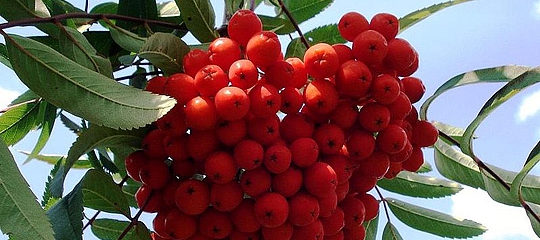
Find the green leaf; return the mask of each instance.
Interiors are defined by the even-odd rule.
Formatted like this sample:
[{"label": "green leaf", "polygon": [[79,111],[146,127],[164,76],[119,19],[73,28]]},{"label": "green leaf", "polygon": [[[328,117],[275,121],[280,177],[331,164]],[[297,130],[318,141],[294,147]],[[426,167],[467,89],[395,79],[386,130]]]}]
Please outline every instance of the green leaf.
[{"label": "green leaf", "polygon": [[520,199],[518,198],[522,196],[522,188],[523,182],[532,169],[540,162],[540,142],[538,142],[529,154],[529,155],[523,168],[514,179],[512,182],[511,187],[511,195],[516,199]]},{"label": "green leaf", "polygon": [[140,37],[137,35],[126,30],[115,25],[109,25],[108,29],[109,29],[112,38],[114,42],[124,49],[131,52],[139,52],[139,51],[144,44],[146,40],[146,38]]},{"label": "green leaf", "polygon": [[120,213],[129,218],[130,216],[129,206],[124,194],[121,189],[113,180],[111,176],[99,170],[91,169],[85,175],[82,181],[82,190],[84,198],[84,206],[97,210],[112,213]]},{"label": "green leaf", "polygon": [[56,239],[78,239],[82,240],[83,224],[82,225],[83,213],[83,195],[81,183],[78,183],[70,193],[57,202],[47,211],[47,215],[53,224]]},{"label": "green leaf", "polygon": [[[329,44],[344,43],[346,42],[341,36],[337,28],[337,24],[329,24],[331,25],[326,25],[318,27],[310,31],[305,33],[305,38],[310,44],[323,42]],[[288,44],[287,50],[286,57],[298,57],[302,59],[304,54],[307,49],[304,45],[300,40],[300,38],[295,38]]]},{"label": "green leaf", "polygon": [[7,50],[5,44],[1,43],[0,44],[0,63],[1,63],[10,68],[12,68],[7,52]]},{"label": "green leaf", "polygon": [[10,235],[10,237],[20,239],[36,239],[55,240],[53,230],[49,221],[44,211],[36,200],[36,197],[30,189],[28,184],[20,172],[5,142],[0,139],[0,197],[2,204],[0,204],[0,230],[5,234]]},{"label": "green leaf", "polygon": [[140,187],[141,185],[142,184],[133,180],[129,179],[125,185],[123,187],[122,185],[122,190],[124,193],[128,201],[129,206],[132,207],[137,208],[139,207],[137,202],[135,198],[135,194]]},{"label": "green leaf", "polygon": [[24,37],[10,35],[8,42],[8,51],[16,73],[19,77],[32,91],[41,96],[46,100],[56,106],[93,123],[114,128],[128,129],[145,126],[162,116],[174,106],[175,100],[165,96],[156,95],[118,83],[111,79],[81,66],[45,45]]},{"label": "green leaf", "polygon": [[[435,122],[437,121],[431,123],[433,123],[433,124],[437,129],[458,142],[460,142],[465,131],[465,129],[449,125],[441,122]],[[452,142],[448,141],[446,141],[450,144],[452,144]],[[446,140],[445,138],[441,138],[442,140]]]},{"label": "green leaf", "polygon": [[[314,17],[320,13],[328,7],[334,0],[285,0],[284,4],[287,8],[297,23],[299,24],[305,21]],[[295,31],[294,27],[285,14],[281,14],[279,17],[284,19],[283,26],[276,30],[276,34],[287,34],[291,33]]]},{"label": "green leaf", "polygon": [[180,16],[180,11],[175,1],[169,1],[167,2],[157,3],[158,15],[158,16],[162,17],[179,16]]},{"label": "green leaf", "polygon": [[145,89],[147,82],[146,73],[147,73],[146,69],[138,66],[132,75],[133,77],[129,79],[129,85],[140,89]]},{"label": "green leaf", "polygon": [[[120,0],[118,5],[117,14],[122,15],[128,16],[145,19],[156,20],[157,18],[157,5],[155,0]],[[131,31],[135,31],[138,30],[139,35],[143,36],[146,35],[146,29],[141,25],[137,23],[129,21],[124,21],[118,20],[117,22],[118,26]]]},{"label": "green leaf", "polygon": [[435,13],[446,8],[462,3],[471,1],[473,0],[452,0],[454,1],[449,1],[442,3],[435,4],[431,6],[412,12],[399,19],[400,25],[400,30],[401,32],[407,29],[417,23],[425,19]]},{"label": "green leaf", "polygon": [[483,83],[507,82],[519,76],[532,68],[531,67],[507,65],[509,66],[502,66],[490,68],[481,69],[461,74],[454,77],[447,81],[443,84],[436,90],[432,96],[425,100],[420,109],[419,114],[421,119],[427,119],[427,111],[432,102],[439,96],[445,92],[454,88],[470,84]]},{"label": "green leaf", "polygon": [[215,25],[215,14],[210,0],[175,0],[177,5],[180,10],[181,16],[188,29],[198,41],[202,43],[214,41],[213,40],[218,37],[217,31],[214,29]]},{"label": "green leaf", "polygon": [[[529,219],[533,230],[538,237],[540,237],[540,223],[536,217],[528,211],[526,211],[526,213]],[[527,203],[531,208],[531,209],[537,217],[538,216],[540,215],[540,205],[535,204],[531,203]]]},{"label": "green leaf", "polygon": [[[41,0],[0,0],[0,14],[4,19],[8,21],[12,21],[24,19],[29,19],[43,17],[50,17],[50,14],[44,4]],[[35,26],[45,33],[46,33],[52,37],[57,37],[59,30],[54,24],[50,23],[46,23]]]},{"label": "green leaf", "polygon": [[424,161],[424,162],[421,166],[417,171],[417,173],[426,173],[431,172],[433,168],[432,167],[430,163],[426,161]]},{"label": "green leaf", "polygon": [[36,102],[29,102],[12,108],[7,111],[0,116],[0,136],[6,144],[13,145],[20,141],[23,138],[32,130],[38,125],[38,121],[39,114],[40,104]]},{"label": "green leaf", "polygon": [[389,180],[384,178],[378,181],[377,185],[386,190],[407,196],[426,198],[439,198],[449,196],[459,192],[463,188],[456,182],[436,178],[431,176],[420,175],[412,172],[402,171],[393,179]]},{"label": "green leaf", "polygon": [[435,152],[434,150],[435,155],[434,159],[436,168],[442,176],[462,184],[476,188],[484,188],[484,181],[479,169],[475,162],[467,155],[462,152],[457,148],[453,147],[449,144],[439,139],[434,146]]},{"label": "green leaf", "polygon": [[[40,104],[39,115],[38,119],[42,120],[41,125],[40,123],[41,132],[36,144],[31,153],[31,155],[38,155],[45,146],[49,139],[57,116],[56,111],[57,113],[57,108],[45,101],[41,101]],[[33,158],[28,157],[22,164],[28,163]]]},{"label": "green leaf", "polygon": [[82,130],[83,130],[81,126],[74,122],[62,113],[60,113],[60,119],[64,126],[74,133],[78,135],[79,135]]},{"label": "green leaf", "polygon": [[61,161],[57,161],[57,162],[51,170],[48,177],[47,176],[47,180],[45,183],[45,188],[42,199],[41,204],[44,208],[45,207],[49,204],[52,199],[59,199],[61,198],[63,193],[61,192],[54,192],[50,185],[53,180],[57,175],[63,167],[63,162]]},{"label": "green leaf", "polygon": [[135,225],[131,225],[131,223],[127,221],[123,221],[114,219],[96,219],[94,223],[92,224],[91,229],[95,236],[103,240],[115,240],[119,238],[119,237],[126,228],[131,227],[128,233],[124,239],[135,240],[150,240],[150,233],[146,227],[143,222],[139,222]]},{"label": "green leaf", "polygon": [[[265,15],[259,15],[257,16],[261,19],[263,26],[263,30],[271,31],[275,32],[285,27],[285,26],[289,21],[290,20],[278,17],[273,17]],[[289,29],[286,31],[294,32],[294,28],[292,31]]]},{"label": "green leaf", "polygon": [[18,97],[9,104],[11,106],[31,101],[37,101],[40,97],[34,93],[30,90],[27,90],[27,91],[18,96]]},{"label": "green leaf", "polygon": [[365,229],[365,233],[366,232],[364,240],[376,240],[377,233],[378,229],[379,219],[380,214],[378,214],[375,218],[369,221],[364,222],[363,225]]},{"label": "green leaf", "polygon": [[109,155],[106,149],[102,147],[98,148],[97,149],[97,150],[99,154],[99,160],[105,170],[110,173],[114,174],[119,172],[119,170],[118,168],[112,160]]},{"label": "green leaf", "polygon": [[[112,2],[104,2],[93,7],[90,11],[90,13],[113,14],[116,14],[118,10],[118,3]],[[100,25],[101,25],[106,28],[107,26],[107,24],[102,21],[99,21]],[[114,25],[116,22],[116,20],[112,19],[110,19],[110,23],[111,21]]]},{"label": "green leaf", "polygon": [[[44,162],[53,165],[57,164],[60,161],[66,158],[67,156],[62,155],[48,154],[44,154],[32,155],[30,152],[26,151],[18,151],[21,153],[25,155],[30,158]],[[87,169],[91,167],[91,165],[87,159],[79,159],[77,160],[76,160],[72,167],[72,168],[77,169]]]},{"label": "green leaf", "polygon": [[140,57],[149,60],[154,65],[164,71],[166,75],[169,75],[183,71],[183,67],[182,62],[183,58],[190,50],[186,43],[174,35],[169,33],[162,33],[158,32],[149,37],[146,42],[142,47],[138,55]]},{"label": "green leaf", "polygon": [[394,225],[389,222],[387,222],[383,231],[383,233],[382,240],[403,240],[402,236],[399,234],[398,230]]},{"label": "green leaf", "polygon": [[386,201],[392,212],[398,219],[407,225],[418,230],[434,234],[435,235],[443,237],[456,238],[466,238],[481,235],[487,230],[483,225],[470,220],[461,220],[446,214],[429,209],[414,205],[392,198],[387,198]]},{"label": "green leaf", "polygon": [[[70,3],[63,0],[43,0],[48,10],[50,10],[50,15],[53,16],[68,13],[73,13],[77,12],[80,13],[84,12],[84,11],[74,6]],[[88,21],[85,19],[72,18],[68,18],[60,21],[62,25],[67,26],[71,28],[76,28],[83,27],[84,30],[89,27]]]}]

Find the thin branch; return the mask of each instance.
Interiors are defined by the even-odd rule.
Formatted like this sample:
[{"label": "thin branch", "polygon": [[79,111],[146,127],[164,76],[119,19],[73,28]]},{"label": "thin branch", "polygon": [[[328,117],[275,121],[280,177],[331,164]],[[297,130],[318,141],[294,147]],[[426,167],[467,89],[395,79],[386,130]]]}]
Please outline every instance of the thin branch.
[{"label": "thin branch", "polygon": [[116,81],[120,81],[129,79],[133,78],[137,76],[143,76],[154,75],[161,74],[164,72],[160,71],[151,71],[153,72],[137,73],[127,76],[116,78],[115,79]]},{"label": "thin branch", "polygon": [[391,222],[389,214],[389,211],[386,200],[383,196],[380,190],[376,185],[375,187],[374,187],[382,202],[385,213],[388,223],[392,223]]},{"label": "thin branch", "polygon": [[145,200],[143,204],[138,211],[134,217],[132,218],[130,223],[119,236],[118,239],[119,240],[123,239],[129,232],[138,222],[138,220],[142,214],[143,213],[143,209],[147,206],[153,196],[155,191],[153,190],[152,189],[148,196]]},{"label": "thin branch", "polygon": [[283,0],[278,0],[280,7],[289,19],[289,20],[294,27],[295,29],[298,33],[301,41],[307,49],[308,47],[309,49],[310,45],[309,43],[303,34],[297,22],[294,18],[291,13],[285,5],[284,6]]}]

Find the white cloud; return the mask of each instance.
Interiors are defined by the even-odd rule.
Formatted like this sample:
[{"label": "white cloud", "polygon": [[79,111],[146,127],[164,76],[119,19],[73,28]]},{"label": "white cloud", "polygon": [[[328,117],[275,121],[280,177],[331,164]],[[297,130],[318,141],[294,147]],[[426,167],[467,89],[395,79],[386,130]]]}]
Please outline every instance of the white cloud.
[{"label": "white cloud", "polygon": [[3,109],[9,105],[9,103],[19,96],[20,94],[19,92],[11,90],[0,88],[0,109]]},{"label": "white cloud", "polygon": [[[517,117],[518,121],[522,122],[535,115],[540,111],[540,91],[537,91],[523,98],[518,110]],[[537,5],[540,7],[540,4]]]},{"label": "white cloud", "polygon": [[528,239],[538,239],[533,231],[525,212],[522,208],[509,206],[498,203],[492,200],[486,192],[467,187],[460,192],[452,197],[453,204],[452,209],[452,215],[461,218],[473,220],[482,224],[489,230],[481,236],[480,239],[485,240]]},{"label": "white cloud", "polygon": [[534,4],[533,11],[534,11],[533,13],[535,18],[540,20],[540,0],[536,1]]}]

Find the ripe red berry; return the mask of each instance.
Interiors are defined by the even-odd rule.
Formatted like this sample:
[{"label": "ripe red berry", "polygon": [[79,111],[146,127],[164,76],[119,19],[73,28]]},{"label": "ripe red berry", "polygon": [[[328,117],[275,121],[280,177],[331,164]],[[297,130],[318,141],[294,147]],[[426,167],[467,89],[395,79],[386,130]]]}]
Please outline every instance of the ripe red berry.
[{"label": "ripe red berry", "polygon": [[236,11],[230,19],[227,29],[229,37],[237,42],[241,47],[245,48],[250,38],[255,34],[262,31],[262,23],[258,16],[252,11],[247,9],[241,9]]},{"label": "ripe red berry", "polygon": [[291,87],[286,87],[280,91],[281,102],[281,106],[280,111],[286,114],[293,114],[299,112],[299,111],[303,105],[304,102],[302,94],[297,88]]},{"label": "ripe red berry", "polygon": [[292,156],[291,152],[288,147],[284,145],[277,144],[273,145],[266,149],[264,156],[263,163],[266,169],[272,173],[277,174],[281,173],[285,171],[290,167]]},{"label": "ripe red berry", "polygon": [[338,153],[342,148],[345,142],[345,134],[342,128],[334,124],[325,124],[318,127],[315,131],[313,137],[319,147],[321,153],[329,155]]},{"label": "ripe red berry", "polygon": [[378,133],[376,141],[376,145],[379,149],[388,154],[394,154],[404,149],[406,145],[407,141],[407,136],[404,130],[399,126],[391,123],[388,127]]},{"label": "ripe red berry", "polygon": [[322,197],[326,195],[330,192],[335,191],[338,183],[336,173],[331,166],[322,162],[318,162],[305,169],[304,174],[304,185],[307,191],[312,194],[318,197]]},{"label": "ripe red berry", "polygon": [[370,93],[371,98],[381,104],[386,105],[390,104],[396,100],[399,96],[400,92],[400,86],[398,80],[394,77],[388,74],[382,74],[373,79],[371,84]]},{"label": "ripe red berry", "polygon": [[191,50],[183,57],[183,62],[184,72],[190,76],[195,78],[196,73],[202,68],[207,65],[211,64],[208,51],[207,51],[200,49],[195,48]]},{"label": "ripe red berry", "polygon": [[237,166],[231,153],[223,151],[217,151],[209,156],[206,160],[205,165],[205,172],[207,176],[213,183],[222,184],[232,181],[236,175],[237,171]]},{"label": "ripe red berry", "polygon": [[240,204],[235,208],[231,212],[230,216],[232,221],[235,228],[242,232],[253,232],[258,231],[261,227],[260,223],[257,221],[254,210],[254,199],[250,198],[244,198]]},{"label": "ripe red berry", "polygon": [[231,181],[224,184],[212,184],[210,191],[210,202],[215,209],[219,211],[230,211],[237,207],[242,201],[244,194],[242,187],[237,181]]},{"label": "ripe red berry", "polygon": [[242,89],[248,89],[252,87],[257,83],[259,76],[258,70],[254,64],[249,60],[245,59],[241,59],[234,62],[230,67],[228,72],[228,76],[230,81],[232,85],[238,87]]},{"label": "ripe red berry", "polygon": [[169,168],[166,163],[162,160],[158,159],[154,159],[150,161],[147,161],[141,168],[139,172],[139,177],[142,183],[152,189],[161,189],[166,185],[170,178]]},{"label": "ripe red berry", "polygon": [[300,192],[288,198],[289,212],[288,221],[296,226],[305,226],[313,222],[318,219],[319,215],[319,204],[316,198],[310,194]]},{"label": "ripe red berry", "polygon": [[396,71],[403,71],[409,68],[414,62],[416,58],[416,52],[409,42],[401,38],[395,38],[388,41],[388,51],[386,56],[383,61],[386,66]]},{"label": "ripe red berry", "polygon": [[273,192],[279,193],[285,197],[289,197],[293,195],[298,192],[303,185],[303,174],[301,170],[294,166],[292,166],[282,173],[273,175],[271,184]]},{"label": "ripe red berry", "polygon": [[203,213],[198,217],[198,228],[201,233],[207,237],[214,239],[222,239],[227,237],[232,231],[233,225],[228,212],[221,212],[211,207]]},{"label": "ripe red berry", "polygon": [[275,115],[281,106],[281,98],[277,89],[273,86],[269,84],[265,83],[261,83],[256,85],[250,90],[248,94],[250,102],[250,111],[255,117],[262,118],[270,117]]},{"label": "ripe red berry", "polygon": [[170,96],[176,99],[179,105],[183,105],[187,103],[191,99],[197,96],[198,92],[193,77],[187,74],[177,73],[170,76],[165,86],[165,94]]},{"label": "ripe red berry", "polygon": [[270,173],[264,167],[259,167],[254,169],[244,171],[240,177],[240,181],[244,192],[252,198],[256,198],[270,191],[272,183],[272,177]]},{"label": "ripe red berry", "polygon": [[183,212],[189,215],[198,215],[204,212],[208,207],[210,203],[210,191],[209,186],[205,183],[201,181],[194,179],[190,179],[181,183],[177,189],[175,194],[175,198],[176,206]]},{"label": "ripe red berry", "polygon": [[354,60],[350,60],[342,64],[337,71],[335,81],[337,90],[341,93],[348,97],[352,97],[354,98],[361,99],[367,96],[369,91],[372,80],[372,76],[370,71],[368,67],[363,63],[359,61]]},{"label": "ripe red berry", "polygon": [[401,82],[403,86],[403,87],[402,91],[405,93],[411,102],[411,103],[415,103],[419,101],[421,99],[424,94],[426,90],[424,85],[422,81],[418,78],[414,77],[406,77],[402,79],[401,78]]},{"label": "ripe red berry", "polygon": [[387,53],[388,49],[388,44],[386,40],[383,35],[376,31],[372,30],[366,30],[358,35],[353,41],[352,52],[354,57],[359,61],[361,61],[368,65],[374,65],[381,64]]},{"label": "ripe red berry", "polygon": [[[227,86],[229,82],[228,76],[220,66],[216,65],[206,65],[198,71],[194,78],[196,88],[200,95],[206,97],[214,96],[220,89]],[[229,67],[225,68],[229,70]]]},{"label": "ripe red berry", "polygon": [[339,96],[338,92],[333,84],[329,81],[323,79],[319,79],[312,82],[308,84],[304,90],[304,98],[305,106],[311,111],[316,114],[321,115],[326,115],[333,111],[337,106],[339,100]]},{"label": "ripe red berry", "polygon": [[246,51],[245,51],[247,58],[253,62],[257,67],[262,67],[264,68],[269,66],[279,59],[281,52],[281,44],[276,34],[270,31],[261,31],[261,32],[254,34],[249,40],[246,46]]},{"label": "ripe red berry", "polygon": [[289,213],[289,205],[285,197],[278,193],[272,193],[267,193],[257,198],[255,203],[254,208],[255,215],[260,224],[265,227],[276,227],[280,225],[284,224],[288,217]]},{"label": "ripe red berry", "polygon": [[245,91],[237,87],[232,86],[221,88],[216,94],[214,100],[217,112],[220,117],[226,120],[232,120],[230,121],[238,120],[244,117],[248,112],[250,108],[250,104],[249,99]]},{"label": "ripe red berry", "polygon": [[259,142],[249,139],[244,139],[235,145],[233,153],[235,162],[238,167],[248,170],[254,169],[258,167],[263,163],[264,151],[263,146]]},{"label": "ripe red berry", "polygon": [[319,43],[314,45],[307,49],[304,55],[304,63],[307,71],[309,75],[317,79],[323,79],[334,75],[339,66],[339,57],[336,52],[331,45],[324,43]]},{"label": "ripe red berry", "polygon": [[438,130],[433,124],[429,122],[424,120],[421,120],[416,122],[412,125],[413,129],[411,143],[419,147],[427,147],[432,145],[437,141],[438,135]]},{"label": "ripe red berry", "polygon": [[342,16],[338,24],[338,30],[344,39],[351,42],[362,32],[369,29],[369,23],[367,19],[361,14],[356,12],[348,12]]},{"label": "ripe red berry", "polygon": [[396,16],[389,13],[379,13],[375,15],[374,15],[370,21],[369,26],[369,28],[376,31],[380,33],[388,40],[395,38],[399,31],[400,25],[398,18]]},{"label": "ripe red berry", "polygon": [[198,130],[208,130],[213,128],[216,126],[218,119],[218,115],[214,101],[208,97],[199,96],[194,98],[187,102],[185,110],[185,115],[187,124],[191,129]]}]

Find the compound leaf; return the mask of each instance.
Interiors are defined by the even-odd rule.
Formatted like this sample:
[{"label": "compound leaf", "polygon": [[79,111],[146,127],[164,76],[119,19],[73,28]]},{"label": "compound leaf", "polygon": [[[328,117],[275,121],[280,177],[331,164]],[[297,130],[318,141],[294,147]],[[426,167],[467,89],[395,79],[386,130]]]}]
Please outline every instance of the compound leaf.
[{"label": "compound leaf", "polygon": [[387,198],[386,201],[392,212],[398,219],[410,227],[442,237],[457,238],[466,238],[481,235],[487,230],[484,226],[476,222],[469,220],[460,220],[449,215],[429,209],[418,206],[395,199],[391,198]]},{"label": "compound leaf", "polygon": [[16,73],[23,82],[35,93],[54,105],[95,124],[107,126],[113,128],[128,129],[141,127],[154,121],[170,110],[175,105],[175,100],[165,96],[157,95],[124,85],[80,65],[47,46],[36,41],[15,35],[11,35],[7,38],[9,55]]},{"label": "compound leaf", "polygon": [[19,239],[36,239],[55,240],[54,236],[53,229],[44,211],[36,200],[36,197],[30,189],[28,184],[20,172],[5,142],[0,139],[0,203],[0,230],[11,237]]}]

